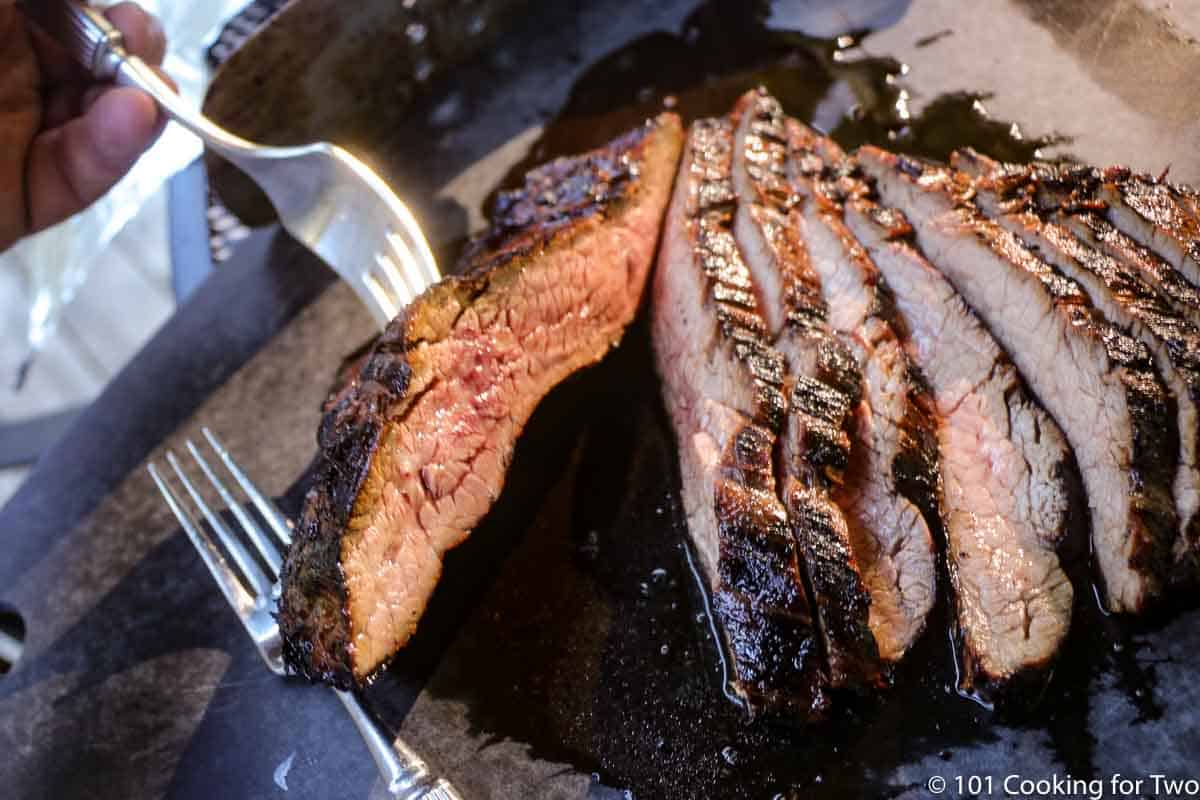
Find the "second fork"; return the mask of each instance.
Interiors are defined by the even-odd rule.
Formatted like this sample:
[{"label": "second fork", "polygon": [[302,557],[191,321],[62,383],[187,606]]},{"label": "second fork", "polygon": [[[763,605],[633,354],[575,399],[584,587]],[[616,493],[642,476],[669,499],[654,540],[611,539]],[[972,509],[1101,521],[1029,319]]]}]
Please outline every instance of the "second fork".
[{"label": "second fork", "polygon": [[[214,542],[186,504],[152,462],[147,468],[154,482],[271,671],[280,676],[287,674],[281,655],[281,637],[274,613],[279,591],[278,579],[283,549],[291,544],[291,528],[283,514],[251,481],[211,430],[201,429],[208,444],[261,517],[266,529],[238,501],[191,439],[185,445],[196,465],[236,520],[244,536],[253,547],[257,559],[206,500],[172,452],[165,456],[177,480],[218,541]],[[391,794],[404,800],[461,800],[457,792],[447,780],[434,776],[425,761],[401,739],[390,739],[360,704],[354,693],[334,690],[363,738]]]}]

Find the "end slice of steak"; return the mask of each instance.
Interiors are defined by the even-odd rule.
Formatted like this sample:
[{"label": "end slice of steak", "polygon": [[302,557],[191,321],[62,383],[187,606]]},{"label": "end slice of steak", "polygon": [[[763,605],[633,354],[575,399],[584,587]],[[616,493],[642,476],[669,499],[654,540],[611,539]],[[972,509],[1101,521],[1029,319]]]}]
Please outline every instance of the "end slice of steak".
[{"label": "end slice of steak", "polygon": [[770,346],[755,287],[732,233],[735,196],[730,177],[733,131],[729,120],[700,120],[692,125],[664,229],[652,297],[653,346],[664,398],[679,445],[683,503],[690,535],[713,596],[713,606],[733,667],[732,686],[753,714],[764,709],[808,717],[821,716],[827,707],[820,649],[788,515],[777,494],[772,462],[775,437],[787,410],[782,357]]},{"label": "end slice of steak", "polygon": [[1081,287],[1043,262],[1009,232],[987,220],[965,199],[968,186],[958,183],[951,171],[865,146],[858,151],[858,161],[875,182],[884,203],[901,209],[912,223],[924,254],[946,277],[1003,346],[1072,445],[1089,500],[1094,554],[1103,580],[1106,605],[1115,612],[1139,612],[1163,592],[1178,524],[1171,491],[1178,455],[1178,432],[1169,396],[1148,350],[1108,321],[1091,304]]},{"label": "end slice of steak", "polygon": [[516,440],[541,397],[568,375],[600,359],[619,339],[639,306],[682,145],[682,129],[677,117],[665,114],[596,151],[551,163],[529,174],[522,189],[501,196],[492,232],[468,251],[463,276],[447,278],[418,297],[386,328],[353,384],[342,392],[321,426],[319,466],[285,564],[279,618],[287,664],[303,675],[345,686],[361,684],[411,637],[439,578],[444,553],[463,541],[499,495]]},{"label": "end slice of steak", "polygon": [[[1092,303],[1110,320],[1126,329],[1149,349],[1176,404],[1180,446],[1174,492],[1181,528],[1174,547],[1175,568],[1172,578],[1176,583],[1193,584],[1197,577],[1197,545],[1200,538],[1200,469],[1196,466],[1200,455],[1200,331],[1175,311],[1134,269],[1095,249],[1060,222],[1040,218],[1025,201],[1006,199],[1011,192],[1011,170],[1005,187],[998,187],[991,178],[1003,171],[1000,164],[970,150],[953,154],[953,165],[975,179],[975,200],[983,211],[1021,239],[1066,276],[1078,282],[1086,290]],[[1030,182],[1027,196],[1036,195],[1036,185]]]},{"label": "end slice of steak", "polygon": [[909,347],[931,389],[938,412],[939,463],[944,487],[946,558],[954,595],[958,633],[961,689],[985,694],[1013,682],[1045,679],[1071,624],[1073,590],[1056,554],[1067,532],[1070,493],[1067,481],[1074,468],[1065,438],[1051,418],[1029,397],[1014,366],[960,296],[915,247],[912,228],[902,213],[859,197],[847,203],[847,224],[867,249],[884,276],[906,325]]},{"label": "end slice of steak", "polygon": [[871,599],[870,625],[884,661],[898,662],[922,630],[936,594],[936,573],[932,538],[923,510],[937,516],[939,491],[936,461],[936,430],[931,405],[893,327],[894,312],[875,265],[844,223],[838,171],[825,161],[825,156],[840,157],[837,146],[790,118],[787,122],[790,182],[798,198],[797,223],[822,289],[830,326],[853,353],[863,380],[863,398],[853,410],[851,458],[844,482],[833,490],[833,498],[846,513],[853,547]]},{"label": "end slice of steak", "polygon": [[780,463],[786,478],[782,496],[796,540],[818,620],[833,686],[875,686],[883,683],[878,648],[869,624],[870,599],[854,552],[846,517],[830,496],[829,486],[840,483],[849,462],[850,440],[846,429],[852,408],[861,400],[861,378],[852,353],[829,331],[819,282],[798,229],[799,221],[789,180],[785,116],[778,102],[761,89],[745,94],[734,108],[735,131],[732,177],[738,200],[734,231],[742,254],[758,287],[777,347],[787,361],[791,405],[781,434]]}]

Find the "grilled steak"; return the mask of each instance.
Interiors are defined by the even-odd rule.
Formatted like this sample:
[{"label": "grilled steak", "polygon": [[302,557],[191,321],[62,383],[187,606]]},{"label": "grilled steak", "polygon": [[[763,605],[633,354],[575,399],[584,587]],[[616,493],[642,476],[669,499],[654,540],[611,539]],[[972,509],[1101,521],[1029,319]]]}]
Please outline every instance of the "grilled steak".
[{"label": "grilled steak", "polygon": [[950,172],[866,146],[859,151],[859,162],[875,180],[884,203],[900,208],[915,227],[917,241],[925,253],[987,325],[1065,433],[1074,450],[1088,496],[1092,520],[1093,549],[1104,583],[1106,603],[1112,611],[1137,612],[1162,593],[1178,524],[1171,491],[1178,455],[1178,432],[1166,388],[1146,347],[1117,328],[1092,306],[1081,287],[1043,262],[1009,232],[980,216]]},{"label": "grilled steak", "polygon": [[819,282],[799,233],[800,221],[788,180],[785,117],[777,101],[761,90],[746,94],[733,110],[736,123],[732,179],[738,198],[735,233],[741,252],[761,292],[763,311],[777,347],[787,362],[791,405],[781,434],[782,496],[800,552],[825,648],[832,686],[875,685],[881,681],[878,647],[869,625],[870,600],[854,553],[846,518],[830,496],[829,486],[839,484],[849,461],[850,442],[846,427],[861,396],[861,377],[851,352],[829,331]]},{"label": "grilled steak", "polygon": [[[976,201],[985,212],[1023,240],[1060,271],[1083,286],[1096,308],[1144,343],[1152,355],[1176,403],[1180,443],[1179,464],[1173,491],[1182,529],[1175,545],[1176,572],[1172,577],[1182,583],[1192,583],[1197,575],[1196,560],[1197,529],[1200,525],[1196,510],[1200,507],[1200,472],[1197,468],[1200,445],[1200,330],[1177,314],[1152,286],[1143,281],[1135,270],[1091,247],[1060,222],[1043,220],[1026,205],[1023,196],[1012,202],[1004,197],[1012,192],[1012,171],[977,153],[967,151],[955,154],[953,164],[976,179]],[[997,186],[989,177],[1004,172],[1004,185]]]},{"label": "grilled steak", "polygon": [[361,683],[412,636],[441,571],[443,553],[463,541],[500,493],[517,436],[543,395],[571,373],[598,360],[618,341],[639,305],[680,151],[682,134],[678,118],[665,114],[594,152],[550,163],[528,175],[522,188],[498,199],[491,232],[466,251],[461,277],[450,277],[424,292],[387,327],[352,385],[343,391],[321,426],[318,470],[284,566],[279,618],[287,663],[301,674],[346,686]]},{"label": "grilled steak", "polygon": [[[989,180],[997,191],[1007,197],[1020,193],[1036,204],[1039,210],[1070,228],[1084,241],[1139,273],[1142,279],[1153,285],[1178,313],[1196,325],[1200,325],[1200,288],[1166,260],[1113,225],[1104,215],[1110,206],[1098,196],[1105,174],[1094,168],[1075,165],[1036,163],[1027,165],[1003,164],[987,159],[986,166]],[[962,155],[979,161],[979,154],[968,150]]]},{"label": "grilled steak", "polygon": [[883,660],[898,661],[921,632],[935,596],[936,580],[932,538],[920,506],[937,515],[936,430],[931,408],[892,324],[893,312],[874,263],[845,226],[836,175],[826,169],[821,152],[836,147],[793,120],[787,120],[790,182],[799,199],[798,225],[819,279],[828,313],[828,324],[849,347],[863,377],[864,395],[853,411],[851,459],[843,483],[834,488],[833,497],[847,515],[852,545],[871,598],[870,625]]},{"label": "grilled steak", "polygon": [[1115,226],[1145,246],[1157,252],[1194,284],[1200,285],[1200,216],[1193,196],[1167,183],[1132,173],[1124,168],[1112,168],[1102,172],[1097,196],[1106,203],[1108,218]]},{"label": "grilled steak", "polygon": [[907,327],[909,349],[929,383],[938,411],[939,462],[944,486],[946,554],[956,609],[961,689],[982,693],[1016,679],[1044,677],[1069,630],[1074,592],[1056,554],[1066,534],[1069,511],[1068,475],[1073,471],[1069,448],[1057,425],[1028,395],[1013,365],[963,300],[914,246],[911,226],[901,212],[882,208],[866,198],[847,203],[847,224],[866,247],[885,278]]},{"label": "grilled steak", "polygon": [[734,668],[733,687],[753,713],[765,709],[805,716],[820,716],[827,704],[821,655],[788,514],[778,498],[773,471],[773,448],[787,409],[783,358],[771,346],[755,288],[732,233],[735,195],[731,179],[733,131],[729,120],[700,120],[692,126],[667,217],[653,290],[653,344],[664,397],[679,444],[683,500],[690,535],[713,594],[713,606]]},{"label": "grilled steak", "polygon": [[1148,282],[1155,286],[1176,312],[1196,326],[1200,326],[1200,289],[1162,258],[1117,229],[1100,215],[1092,211],[1081,211],[1074,213],[1059,213],[1056,217],[1092,246],[1134,269]]}]

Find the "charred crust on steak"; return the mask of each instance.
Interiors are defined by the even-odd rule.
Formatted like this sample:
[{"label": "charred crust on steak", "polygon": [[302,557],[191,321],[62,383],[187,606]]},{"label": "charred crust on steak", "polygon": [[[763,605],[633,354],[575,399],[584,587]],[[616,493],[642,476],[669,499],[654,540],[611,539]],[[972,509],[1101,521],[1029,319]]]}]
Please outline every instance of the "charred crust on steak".
[{"label": "charred crust on steak", "polygon": [[622,199],[639,174],[639,148],[651,126],[644,125],[627,132],[602,149],[580,156],[558,158],[529,172],[520,188],[500,192],[495,198],[489,217],[491,228],[468,244],[460,258],[458,272],[464,275],[485,273],[500,263],[517,255],[527,255],[545,245],[556,232],[583,218],[610,210],[614,203]]},{"label": "charred crust on steak", "polygon": [[739,199],[735,234],[757,279],[772,322],[776,345],[788,361],[791,409],[777,452],[778,489],[797,545],[805,583],[820,632],[831,687],[876,688],[884,683],[879,650],[869,623],[871,601],[850,543],[845,513],[831,500],[830,487],[841,484],[850,463],[851,438],[849,432],[863,389],[863,377],[854,354],[829,328],[826,301],[801,230],[800,207],[802,200],[791,184],[786,116],[777,100],[761,89],[744,94],[731,113],[735,129],[733,176]]},{"label": "charred crust on steak", "polygon": [[729,173],[732,158],[733,130],[728,120],[704,119],[693,124],[691,133],[692,171],[699,181],[691,214],[691,232],[695,256],[709,282],[722,334],[733,343],[734,356],[749,370],[757,403],[752,413],[755,420],[773,431],[778,431],[787,408],[787,400],[783,388],[785,369],[782,356],[770,345],[768,332],[760,311],[755,287],[732,232],[736,196]]}]

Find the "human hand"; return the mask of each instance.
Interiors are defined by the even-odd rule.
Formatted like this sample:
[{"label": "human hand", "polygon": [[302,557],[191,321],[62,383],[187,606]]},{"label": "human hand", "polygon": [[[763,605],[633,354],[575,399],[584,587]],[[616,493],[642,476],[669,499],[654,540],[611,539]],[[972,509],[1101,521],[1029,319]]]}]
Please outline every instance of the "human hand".
[{"label": "human hand", "polygon": [[[0,0],[0,252],[22,237],[55,224],[88,207],[111,188],[159,136],[165,121],[152,100],[139,90],[97,84],[57,44],[34,26],[12,0]],[[159,24],[133,2],[123,2],[104,11],[107,17],[124,35],[127,50],[155,67],[161,65],[167,42]]]}]

